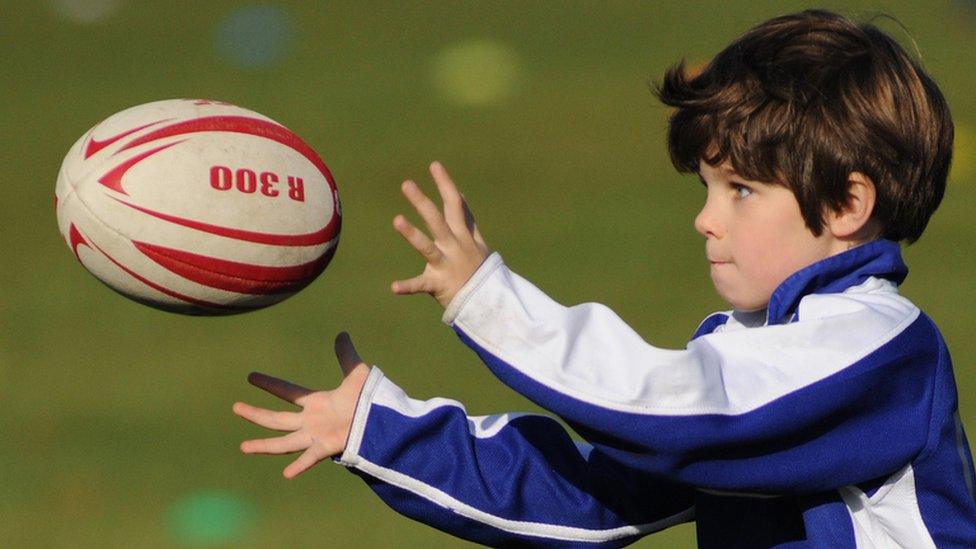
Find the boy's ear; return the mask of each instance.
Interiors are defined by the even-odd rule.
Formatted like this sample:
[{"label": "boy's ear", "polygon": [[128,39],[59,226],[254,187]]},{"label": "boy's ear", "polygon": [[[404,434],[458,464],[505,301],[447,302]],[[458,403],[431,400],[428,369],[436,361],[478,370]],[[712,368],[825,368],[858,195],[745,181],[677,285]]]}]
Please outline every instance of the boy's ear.
[{"label": "boy's ear", "polygon": [[848,201],[838,210],[829,212],[827,218],[827,225],[833,236],[841,240],[860,242],[874,238],[880,230],[872,216],[876,201],[876,188],[872,180],[867,176],[859,172],[852,172],[848,177]]}]

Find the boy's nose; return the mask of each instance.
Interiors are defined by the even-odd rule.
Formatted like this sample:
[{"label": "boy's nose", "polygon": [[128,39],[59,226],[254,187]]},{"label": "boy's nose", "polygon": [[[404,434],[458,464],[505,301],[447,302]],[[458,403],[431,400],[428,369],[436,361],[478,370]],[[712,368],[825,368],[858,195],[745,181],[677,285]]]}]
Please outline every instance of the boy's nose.
[{"label": "boy's nose", "polygon": [[697,232],[706,237],[719,237],[718,229],[715,217],[712,209],[707,202],[706,203],[696,217],[694,221],[694,226]]}]

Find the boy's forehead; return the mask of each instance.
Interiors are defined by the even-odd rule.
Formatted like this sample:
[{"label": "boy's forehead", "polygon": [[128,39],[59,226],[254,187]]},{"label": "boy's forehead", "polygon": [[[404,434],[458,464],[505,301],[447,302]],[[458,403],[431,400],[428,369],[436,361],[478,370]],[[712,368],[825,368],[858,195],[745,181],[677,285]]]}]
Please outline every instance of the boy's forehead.
[{"label": "boy's forehead", "polygon": [[724,175],[738,175],[731,163],[727,160],[717,166],[713,166],[702,160],[700,160],[698,174],[702,177],[703,172],[707,171],[710,173],[718,172]]}]

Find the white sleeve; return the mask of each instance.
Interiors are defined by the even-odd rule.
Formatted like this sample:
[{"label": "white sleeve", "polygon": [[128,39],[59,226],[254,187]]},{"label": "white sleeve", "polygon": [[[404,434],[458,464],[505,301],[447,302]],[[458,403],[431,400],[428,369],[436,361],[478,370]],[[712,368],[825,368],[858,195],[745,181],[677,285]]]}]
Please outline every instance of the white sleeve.
[{"label": "white sleeve", "polygon": [[[774,492],[822,489],[851,484],[889,472],[908,461],[925,443],[931,373],[939,361],[931,333],[934,328],[910,303],[883,288],[857,295],[837,294],[807,296],[801,303],[800,322],[710,334],[693,340],[685,349],[669,350],[650,345],[606,306],[589,303],[566,308],[508,269],[496,253],[488,258],[446,311],[444,319],[501,380],[541,406],[559,415],[583,436],[625,464],[692,485],[740,491]],[[896,428],[905,435],[870,448],[862,444]]]}]

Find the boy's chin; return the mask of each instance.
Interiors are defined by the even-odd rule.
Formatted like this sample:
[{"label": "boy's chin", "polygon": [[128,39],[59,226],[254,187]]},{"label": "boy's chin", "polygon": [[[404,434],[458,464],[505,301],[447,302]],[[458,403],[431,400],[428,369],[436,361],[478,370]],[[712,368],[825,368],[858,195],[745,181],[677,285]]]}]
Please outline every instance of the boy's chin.
[{"label": "boy's chin", "polygon": [[751,313],[763,311],[768,307],[768,299],[763,300],[736,295],[731,295],[727,293],[723,293],[720,288],[715,288],[721,297],[734,311],[745,313]]}]

